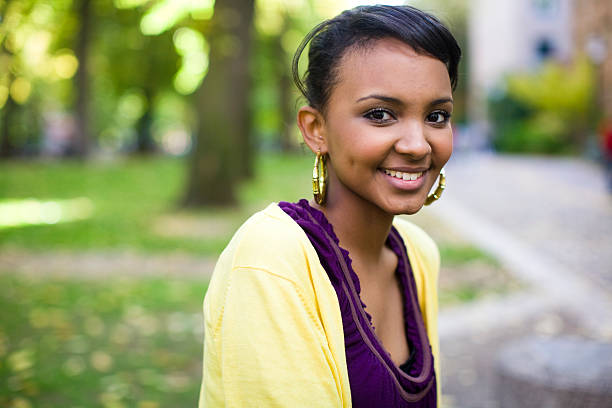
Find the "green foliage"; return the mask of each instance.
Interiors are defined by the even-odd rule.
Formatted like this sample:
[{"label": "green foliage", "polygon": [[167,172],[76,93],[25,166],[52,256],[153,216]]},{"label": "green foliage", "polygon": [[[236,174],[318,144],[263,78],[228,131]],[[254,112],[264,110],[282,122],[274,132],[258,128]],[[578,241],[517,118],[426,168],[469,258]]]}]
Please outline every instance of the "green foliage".
[{"label": "green foliage", "polygon": [[[215,1],[167,0],[93,0],[91,4],[92,23],[90,27],[89,53],[90,103],[90,138],[96,146],[108,151],[131,149],[143,140],[160,142],[171,132],[193,133],[195,115],[192,96],[208,71],[208,40],[216,28],[210,25]],[[39,1],[30,0],[0,1],[0,105],[0,125],[8,123],[10,141],[15,146],[14,153],[35,152],[40,149],[47,118],[63,118],[69,131],[74,113],[77,90],[74,78],[81,61],[76,60],[75,51],[80,33],[79,1],[75,0]],[[257,1],[255,45],[252,55],[252,132],[269,145],[278,144],[279,135],[287,132],[297,94],[290,81],[278,81],[289,75],[291,55],[307,30],[341,6],[313,0],[286,2],[276,1]],[[1,110],[11,100],[9,109]]]},{"label": "green foliage", "polygon": [[592,97],[595,85],[593,68],[587,59],[583,58],[577,60],[572,66],[568,67],[552,61],[547,62],[534,74],[514,74],[507,79],[508,93],[520,101],[538,111],[555,115],[566,121],[584,121],[589,117],[589,113],[592,109]]},{"label": "green foliage", "polygon": [[547,62],[535,73],[513,74],[506,79],[505,89],[492,94],[489,101],[489,111],[494,124],[494,133],[493,144],[497,150],[510,152],[553,153],[567,153],[577,151],[583,147],[588,131],[592,130],[597,114],[593,101],[595,81],[593,68],[586,59],[579,59],[572,66],[568,67],[556,62]]},{"label": "green foliage", "polygon": [[0,384],[0,406],[44,406],[48,407],[89,406],[117,407],[122,406],[147,407],[196,406],[201,376],[202,330],[201,303],[207,287],[205,282],[162,279],[136,280],[129,277],[100,281],[58,280],[31,279],[4,274],[0,276]]},{"label": "green foliage", "polygon": [[29,152],[36,150],[39,140],[43,109],[48,101],[46,84],[59,80],[66,72],[71,70],[71,58],[66,53],[54,55],[48,51],[53,42],[54,19],[58,16],[57,10],[44,2],[28,1],[0,1],[0,76],[0,125],[2,130],[1,139],[5,133],[11,133],[11,138],[4,142],[11,145],[11,149]]},{"label": "green foliage", "polygon": [[[287,121],[294,122],[295,114],[299,93],[292,84],[291,73],[291,65],[293,54],[302,39],[310,29],[320,21],[321,17],[315,9],[314,1],[310,0],[288,2],[276,1],[258,1],[256,5],[255,26],[258,32],[255,37],[252,64],[252,74],[254,78],[251,105],[253,109],[253,120],[254,130],[259,142],[265,145],[277,146],[282,143],[279,136],[286,131]],[[290,118],[283,117],[283,109],[290,109]],[[283,107],[284,102],[290,105]]]},{"label": "green foliage", "polygon": [[[142,1],[118,0],[114,2],[92,1],[91,12],[94,16],[89,44],[89,76],[91,84],[91,139],[99,142],[102,147],[116,148],[135,144],[135,135],[151,139],[150,128],[157,118],[158,106],[168,106],[164,102],[175,90],[173,81],[177,73],[185,78],[185,60],[194,68],[193,52],[187,57],[184,49],[175,48],[172,26],[187,20],[189,24],[206,18],[204,11],[212,12],[212,2],[170,1]],[[74,108],[76,89],[73,80],[77,67],[83,62],[76,59],[74,50],[78,41],[79,29],[78,2],[73,0],[53,1],[11,0],[0,4],[0,11],[3,17],[0,22],[0,108],[12,100],[11,111],[0,116],[0,122],[9,122],[9,138],[19,153],[29,144],[39,148],[44,114],[71,113]],[[180,114],[165,114],[165,118],[176,117],[172,124],[153,124],[153,132],[163,132],[170,128],[188,129],[190,124],[187,118],[187,100],[183,99],[182,105],[173,104]],[[199,69],[196,87],[205,72]],[[143,34],[143,27],[148,27],[147,35]]]}]

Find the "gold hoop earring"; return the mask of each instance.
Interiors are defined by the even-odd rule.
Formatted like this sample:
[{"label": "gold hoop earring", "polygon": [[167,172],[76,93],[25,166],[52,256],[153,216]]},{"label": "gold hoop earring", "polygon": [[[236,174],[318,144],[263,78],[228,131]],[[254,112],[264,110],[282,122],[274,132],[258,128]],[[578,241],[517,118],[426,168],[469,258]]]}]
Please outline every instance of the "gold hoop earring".
[{"label": "gold hoop earring", "polygon": [[325,163],[326,158],[325,154],[322,155],[319,150],[316,155],[313,171],[312,181],[313,183],[313,193],[315,201],[317,204],[321,205],[325,202],[327,189],[327,171]]},{"label": "gold hoop earring", "polygon": [[446,182],[445,173],[444,169],[441,169],[439,176],[439,182],[437,187],[433,194],[429,195],[425,201],[425,205],[427,206],[431,204],[440,198],[446,186]]}]

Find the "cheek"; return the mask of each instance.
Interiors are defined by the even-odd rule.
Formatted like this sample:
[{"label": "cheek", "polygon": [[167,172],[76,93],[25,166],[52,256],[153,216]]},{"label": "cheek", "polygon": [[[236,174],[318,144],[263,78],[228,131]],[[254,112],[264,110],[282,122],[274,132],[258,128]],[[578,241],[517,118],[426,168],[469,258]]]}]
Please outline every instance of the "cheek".
[{"label": "cheek", "polygon": [[367,158],[372,148],[365,141],[364,135],[360,134],[360,128],[347,120],[348,123],[340,127],[334,126],[329,133],[329,153],[333,160],[339,165],[348,170],[354,169],[362,164]]},{"label": "cheek", "polygon": [[341,163],[345,170],[352,173],[363,172],[366,168],[370,168],[380,162],[380,154],[376,148],[377,147],[363,142],[354,136],[343,141],[343,145],[337,151],[337,160]]},{"label": "cheek", "polygon": [[453,135],[450,129],[447,134],[436,137],[432,142],[432,149],[434,153],[435,164],[440,167],[444,166],[448,160],[449,160],[453,150]]}]

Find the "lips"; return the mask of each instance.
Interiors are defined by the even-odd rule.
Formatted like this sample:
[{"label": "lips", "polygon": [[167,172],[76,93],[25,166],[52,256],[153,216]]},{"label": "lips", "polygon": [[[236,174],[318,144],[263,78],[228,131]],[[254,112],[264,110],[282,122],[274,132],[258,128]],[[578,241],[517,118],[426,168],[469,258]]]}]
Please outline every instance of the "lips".
[{"label": "lips", "polygon": [[413,192],[420,191],[425,185],[430,168],[426,167],[395,167],[391,168],[379,168],[378,170],[394,188],[408,192]]},{"label": "lips", "polygon": [[383,170],[386,174],[401,180],[408,181],[413,181],[418,179],[422,177],[423,173],[423,171],[415,172],[409,172],[399,171],[387,169],[383,169]]}]

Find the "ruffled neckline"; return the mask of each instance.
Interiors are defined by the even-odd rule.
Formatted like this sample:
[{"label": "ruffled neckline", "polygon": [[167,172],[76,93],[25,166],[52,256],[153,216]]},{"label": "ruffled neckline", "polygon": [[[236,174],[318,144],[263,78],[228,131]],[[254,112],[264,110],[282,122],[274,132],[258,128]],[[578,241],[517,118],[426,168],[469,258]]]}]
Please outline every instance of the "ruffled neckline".
[{"label": "ruffled neckline", "polygon": [[[413,377],[403,372],[393,361],[375,332],[375,328],[372,321],[372,317],[367,310],[367,306],[361,298],[361,287],[359,278],[352,266],[352,260],[348,251],[342,247],[332,225],[328,220],[323,212],[311,206],[306,199],[301,199],[296,203],[280,202],[279,206],[288,214],[306,231],[309,238],[315,245],[320,257],[326,260],[335,257],[324,238],[325,235],[334,242],[341,254],[347,267],[347,271],[350,277],[350,283],[354,286],[357,297],[366,318],[370,330],[369,337],[377,343],[377,348],[383,351],[394,368],[399,371],[400,376]],[[398,262],[395,273],[399,275],[401,288],[403,296],[407,296],[411,292],[417,293],[414,286],[411,291],[407,286],[412,284],[406,275],[412,272],[408,259],[401,254],[405,251],[399,234],[393,225],[385,244],[397,255]],[[343,272],[340,264],[336,262],[328,266],[333,270],[333,274],[328,273],[331,278],[342,279]],[[408,315],[414,311],[409,309],[405,298],[403,309],[405,325],[410,318]],[[409,344],[414,347],[414,341],[422,342],[419,338],[413,338],[409,333],[405,333]],[[411,358],[420,360],[420,367],[423,362],[423,352],[421,351]],[[429,346],[428,341],[427,344],[419,344],[419,349]],[[391,239],[394,235],[398,239]],[[311,218],[317,221],[312,223]],[[354,323],[359,325],[359,320]]]},{"label": "ruffled neckline", "polygon": [[[379,374],[385,372],[390,374],[403,401],[418,401],[428,394],[435,381],[435,375],[430,347],[417,299],[415,282],[402,238],[393,225],[385,244],[399,257],[396,272],[399,276],[404,298],[403,314],[406,338],[416,352],[411,369],[407,373],[396,365],[376,334],[371,315],[366,311],[367,305],[360,299],[361,288],[359,279],[352,267],[352,260],[347,250],[342,248],[333,228],[322,211],[312,207],[305,198],[296,203],[280,202],[279,207],[287,214],[303,229],[318,255],[320,261],[337,293],[344,327],[346,352],[360,360],[353,366],[362,370],[377,361],[382,365]],[[365,357],[363,346],[370,350],[372,357]],[[349,370],[349,377],[357,374]]]}]

